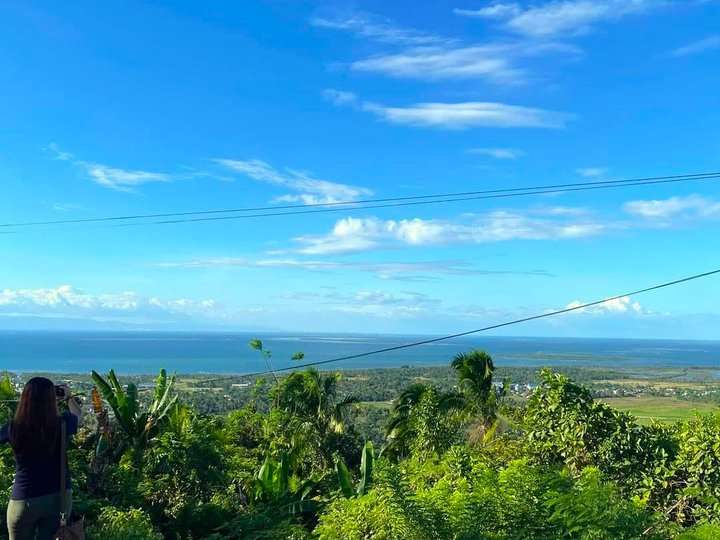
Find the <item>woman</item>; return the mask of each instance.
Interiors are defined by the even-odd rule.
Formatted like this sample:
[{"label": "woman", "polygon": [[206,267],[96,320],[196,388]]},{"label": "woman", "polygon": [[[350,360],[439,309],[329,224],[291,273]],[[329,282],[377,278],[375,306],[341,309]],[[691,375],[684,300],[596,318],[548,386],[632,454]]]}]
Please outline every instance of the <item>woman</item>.
[{"label": "woman", "polygon": [[[66,434],[68,438],[77,432],[78,425],[82,418],[81,407],[65,386],[56,387],[51,380],[41,377],[33,377],[25,385],[14,419],[0,428],[0,443],[10,443],[16,462],[16,472],[11,497],[7,511],[8,529],[10,540],[50,540],[60,525],[60,485],[61,421],[66,423]],[[58,415],[57,400],[66,397],[69,411]],[[67,470],[65,488],[70,502],[71,484],[69,470]]]}]

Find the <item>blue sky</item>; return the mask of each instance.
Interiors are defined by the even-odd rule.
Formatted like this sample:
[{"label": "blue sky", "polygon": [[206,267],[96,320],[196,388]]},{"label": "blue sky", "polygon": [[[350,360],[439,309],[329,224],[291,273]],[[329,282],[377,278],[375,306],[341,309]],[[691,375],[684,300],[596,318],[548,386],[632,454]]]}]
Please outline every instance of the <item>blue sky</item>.
[{"label": "blue sky", "polygon": [[[720,2],[708,0],[581,0],[498,3],[465,0],[426,2],[215,1],[203,2],[9,2],[0,5],[0,215],[2,223],[356,200],[720,170]],[[0,239],[0,327],[159,328],[428,333],[460,331],[615,294],[718,267],[720,192],[718,180],[533,197],[256,219],[123,227],[88,224],[4,229]],[[716,338],[720,279],[709,279],[507,331],[519,335]]]}]

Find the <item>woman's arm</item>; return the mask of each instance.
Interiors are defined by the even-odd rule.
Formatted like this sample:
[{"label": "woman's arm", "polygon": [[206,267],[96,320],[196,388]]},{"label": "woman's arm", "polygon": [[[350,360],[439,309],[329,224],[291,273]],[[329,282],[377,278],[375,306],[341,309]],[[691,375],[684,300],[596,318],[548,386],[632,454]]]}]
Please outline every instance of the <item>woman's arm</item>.
[{"label": "woman's arm", "polygon": [[72,397],[72,393],[68,398],[67,402],[69,411],[78,418],[78,426],[82,421],[83,415],[82,409],[77,401],[73,395]]}]

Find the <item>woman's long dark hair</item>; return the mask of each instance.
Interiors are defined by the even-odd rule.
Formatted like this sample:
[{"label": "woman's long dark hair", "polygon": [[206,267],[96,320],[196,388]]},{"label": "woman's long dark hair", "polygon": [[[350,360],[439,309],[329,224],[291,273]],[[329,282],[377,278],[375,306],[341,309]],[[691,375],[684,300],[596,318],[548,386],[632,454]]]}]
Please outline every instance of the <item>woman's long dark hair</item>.
[{"label": "woman's long dark hair", "polygon": [[55,386],[53,382],[46,378],[40,377],[33,377],[26,383],[17,409],[10,425],[9,438],[11,446],[16,454],[31,455],[48,455],[53,453],[55,446],[58,428],[58,415]]}]

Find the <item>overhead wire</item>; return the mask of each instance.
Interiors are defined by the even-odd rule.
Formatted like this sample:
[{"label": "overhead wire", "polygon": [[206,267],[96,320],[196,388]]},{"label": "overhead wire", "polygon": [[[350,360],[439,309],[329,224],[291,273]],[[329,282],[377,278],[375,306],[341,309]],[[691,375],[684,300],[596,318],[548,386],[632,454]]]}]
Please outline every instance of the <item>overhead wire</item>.
[{"label": "overhead wire", "polygon": [[[671,175],[630,179],[558,184],[425,195],[305,204],[252,207],[164,213],[127,215],[73,219],[0,223],[0,229],[15,229],[47,225],[62,225],[122,222],[111,226],[157,225],[222,220],[245,219],[346,211],[425,205],[545,194],[648,185],[720,179],[720,172],[709,172],[678,175]],[[219,214],[243,214],[241,215],[217,215]],[[15,234],[18,230],[7,231]],[[137,221],[151,219],[156,221]]]},{"label": "overhead wire", "polygon": [[245,219],[250,219],[254,218],[326,213],[344,211],[352,209],[357,210],[362,210],[386,208],[418,206],[446,203],[520,197],[525,196],[605,189],[611,189],[621,187],[646,185],[679,182],[688,180],[659,180],[657,181],[642,181],[617,185],[586,186],[582,187],[551,189],[487,195],[468,196],[442,199],[392,203],[343,208],[328,208],[313,210],[302,210],[287,212],[277,212],[236,216],[221,216],[171,220],[142,223],[158,225],[182,223]]}]

